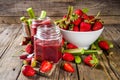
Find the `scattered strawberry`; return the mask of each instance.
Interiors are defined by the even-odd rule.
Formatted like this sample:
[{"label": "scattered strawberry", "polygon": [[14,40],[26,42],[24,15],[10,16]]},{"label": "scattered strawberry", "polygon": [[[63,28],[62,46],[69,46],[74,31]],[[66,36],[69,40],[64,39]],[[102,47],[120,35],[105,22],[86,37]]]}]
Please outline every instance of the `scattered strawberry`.
[{"label": "scattered strawberry", "polygon": [[103,26],[101,22],[97,21],[97,23],[96,21],[92,29],[94,31],[101,29]]},{"label": "scattered strawberry", "polygon": [[65,71],[73,73],[74,71],[74,69],[71,64],[66,62],[65,64],[64,62],[63,68]]},{"label": "scattered strawberry", "polygon": [[83,13],[82,10],[78,9],[77,10],[76,9],[74,13],[80,16],[82,16]]},{"label": "scattered strawberry", "polygon": [[25,60],[27,58],[28,54],[24,54],[19,56],[20,58],[21,59]]},{"label": "scattered strawberry", "polygon": [[86,22],[81,22],[80,27],[80,31],[90,31],[91,29],[91,24]]},{"label": "scattered strawberry", "polygon": [[81,22],[81,20],[83,19],[79,18],[73,21],[74,26],[75,25],[78,26]]},{"label": "scattered strawberry", "polygon": [[66,49],[74,49],[78,47],[72,44],[73,43],[68,43],[66,47],[68,48]]},{"label": "scattered strawberry", "polygon": [[79,31],[79,27],[78,26],[74,26],[73,29],[73,31]]},{"label": "scattered strawberry", "polygon": [[53,66],[53,64],[48,61],[43,61],[41,64],[40,68],[40,72],[44,72],[43,73],[47,72],[51,70]]},{"label": "scattered strawberry", "polygon": [[74,59],[75,59],[73,55],[69,53],[64,53],[62,58],[64,59],[62,60],[69,61],[74,61]]},{"label": "scattered strawberry", "polygon": [[35,75],[35,71],[31,66],[27,65],[26,67],[25,65],[25,68],[22,72],[24,76],[31,77]]},{"label": "scattered strawberry", "polygon": [[102,48],[104,50],[108,50],[109,48],[109,43],[108,45],[107,41],[100,41],[98,44],[100,48]]},{"label": "scattered strawberry", "polygon": [[30,42],[29,45],[28,43],[25,49],[26,52],[30,54],[34,53],[33,52],[33,46]]},{"label": "scattered strawberry", "polygon": [[98,63],[98,59],[94,56],[96,55],[87,55],[89,56],[85,57],[83,61],[85,61],[83,62],[89,66],[93,67],[97,65]]}]

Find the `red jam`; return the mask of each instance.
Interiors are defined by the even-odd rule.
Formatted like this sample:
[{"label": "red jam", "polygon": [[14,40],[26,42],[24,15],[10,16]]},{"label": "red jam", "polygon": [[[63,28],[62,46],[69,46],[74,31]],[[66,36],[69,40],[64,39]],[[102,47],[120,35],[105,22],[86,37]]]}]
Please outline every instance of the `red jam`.
[{"label": "red jam", "polygon": [[54,27],[41,27],[37,30],[37,34],[34,40],[34,48],[35,56],[38,62],[39,60],[40,62],[44,60],[53,61],[55,63],[57,63],[60,59],[62,57],[61,48],[61,35],[59,31],[55,29],[57,28]]}]

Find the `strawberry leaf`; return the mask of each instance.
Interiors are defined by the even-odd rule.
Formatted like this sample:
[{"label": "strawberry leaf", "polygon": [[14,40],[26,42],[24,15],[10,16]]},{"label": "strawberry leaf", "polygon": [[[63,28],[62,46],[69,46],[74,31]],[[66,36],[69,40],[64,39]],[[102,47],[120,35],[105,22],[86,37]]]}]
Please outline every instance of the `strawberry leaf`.
[{"label": "strawberry leaf", "polygon": [[89,12],[89,9],[88,8],[84,8],[82,9],[83,13],[85,13]]}]

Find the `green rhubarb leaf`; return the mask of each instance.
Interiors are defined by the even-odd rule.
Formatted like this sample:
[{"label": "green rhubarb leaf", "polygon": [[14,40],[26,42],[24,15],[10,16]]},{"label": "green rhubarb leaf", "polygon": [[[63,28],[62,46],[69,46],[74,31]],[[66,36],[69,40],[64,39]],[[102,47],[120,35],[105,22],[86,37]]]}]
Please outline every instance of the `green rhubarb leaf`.
[{"label": "green rhubarb leaf", "polygon": [[88,8],[84,8],[82,9],[83,13],[88,13],[89,11],[89,9]]}]

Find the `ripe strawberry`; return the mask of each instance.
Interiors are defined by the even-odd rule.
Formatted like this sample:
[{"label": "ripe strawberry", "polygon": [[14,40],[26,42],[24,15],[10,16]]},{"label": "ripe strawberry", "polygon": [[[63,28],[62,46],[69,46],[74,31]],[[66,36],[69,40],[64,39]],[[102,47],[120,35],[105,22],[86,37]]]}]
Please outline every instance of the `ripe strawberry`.
[{"label": "ripe strawberry", "polygon": [[83,13],[82,10],[78,9],[77,10],[76,9],[74,13],[80,16],[82,16]]},{"label": "ripe strawberry", "polygon": [[94,56],[96,55],[87,55],[89,56],[85,57],[83,61],[84,61],[84,63],[91,67],[93,67],[97,65],[98,63],[98,59]]},{"label": "ripe strawberry", "polygon": [[66,62],[65,64],[64,62],[63,68],[64,70],[72,73],[74,72],[74,69],[71,64]]},{"label": "ripe strawberry", "polygon": [[107,41],[100,41],[98,44],[100,48],[102,48],[104,50],[108,50],[109,48],[109,43],[108,45]]},{"label": "ripe strawberry", "polygon": [[81,22],[81,20],[83,19],[79,18],[73,21],[74,26],[75,25],[78,26]]},{"label": "ripe strawberry", "polygon": [[62,60],[69,61],[74,61],[74,59],[75,59],[73,55],[69,53],[64,53],[62,58],[64,59]]},{"label": "ripe strawberry", "polygon": [[66,49],[74,49],[78,47],[72,44],[73,43],[68,43],[66,47],[68,48]]},{"label": "ripe strawberry", "polygon": [[83,19],[85,20],[89,20],[89,16],[88,15],[84,13],[82,16]]},{"label": "ripe strawberry", "polygon": [[24,54],[19,56],[20,58],[21,59],[25,60],[27,58],[28,54]]},{"label": "ripe strawberry", "polygon": [[80,27],[80,31],[90,31],[91,29],[91,24],[86,22],[81,22]]},{"label": "ripe strawberry", "polygon": [[41,64],[40,68],[40,72],[44,72],[43,73],[47,72],[51,70],[53,66],[52,63],[51,63],[48,61],[43,61]]},{"label": "ripe strawberry", "polygon": [[78,26],[74,26],[73,29],[73,31],[79,31],[79,30]]},{"label": "ripe strawberry", "polygon": [[29,45],[28,43],[25,49],[26,52],[30,54],[34,53],[33,52],[33,46],[30,42]]},{"label": "ripe strawberry", "polygon": [[31,77],[35,75],[35,71],[31,66],[27,65],[26,67],[25,65],[25,68],[22,72],[24,76]]},{"label": "ripe strawberry", "polygon": [[101,22],[97,21],[97,23],[96,21],[92,29],[93,31],[101,29],[103,26]]},{"label": "ripe strawberry", "polygon": [[95,18],[94,17],[94,16],[88,16],[90,20]]}]

